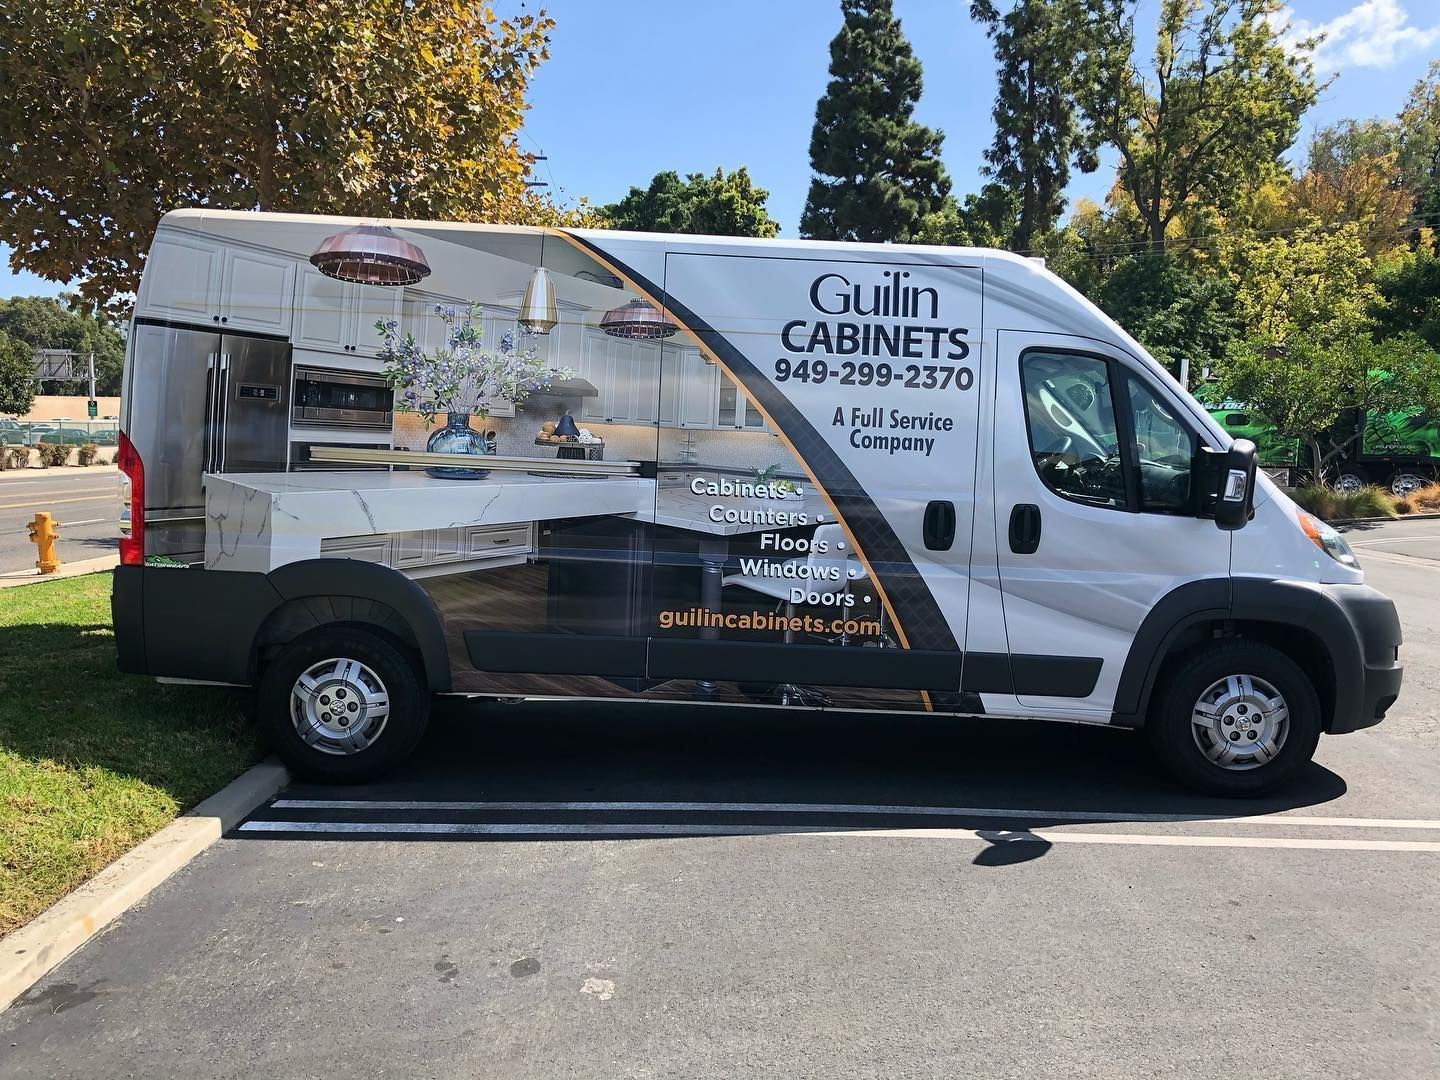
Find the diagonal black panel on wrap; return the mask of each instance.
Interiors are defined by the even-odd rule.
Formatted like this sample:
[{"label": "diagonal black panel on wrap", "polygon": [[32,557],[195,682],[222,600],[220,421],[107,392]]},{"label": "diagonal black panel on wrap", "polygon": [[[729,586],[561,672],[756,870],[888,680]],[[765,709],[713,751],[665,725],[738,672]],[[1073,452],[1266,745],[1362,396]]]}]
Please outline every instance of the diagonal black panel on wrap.
[{"label": "diagonal black panel on wrap", "polygon": [[890,524],[842,460],[795,405],[732,344],[681,301],[584,238],[566,234],[602,260],[611,263],[680,322],[714,354],[776,424],[806,464],[835,507],[882,584],[910,649],[957,651],[959,647],[945,617]]}]

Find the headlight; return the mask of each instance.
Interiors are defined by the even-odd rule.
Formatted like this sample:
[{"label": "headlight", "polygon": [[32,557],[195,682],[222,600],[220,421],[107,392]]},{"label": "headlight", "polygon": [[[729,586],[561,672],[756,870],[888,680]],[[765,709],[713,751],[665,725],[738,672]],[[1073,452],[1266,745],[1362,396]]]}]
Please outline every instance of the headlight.
[{"label": "headlight", "polygon": [[1308,512],[1301,510],[1299,514],[1299,523],[1306,536],[1319,548],[1336,561],[1351,568],[1359,568],[1358,560],[1341,535],[1331,526]]}]

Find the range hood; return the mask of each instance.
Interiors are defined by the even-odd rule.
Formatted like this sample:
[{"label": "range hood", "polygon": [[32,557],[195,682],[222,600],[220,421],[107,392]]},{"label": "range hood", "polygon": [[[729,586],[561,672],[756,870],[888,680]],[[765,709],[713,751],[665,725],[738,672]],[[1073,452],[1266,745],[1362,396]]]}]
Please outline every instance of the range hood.
[{"label": "range hood", "polygon": [[577,375],[564,379],[557,379],[551,382],[548,387],[532,390],[531,395],[545,395],[565,397],[599,397],[599,391],[597,387],[586,379]]}]

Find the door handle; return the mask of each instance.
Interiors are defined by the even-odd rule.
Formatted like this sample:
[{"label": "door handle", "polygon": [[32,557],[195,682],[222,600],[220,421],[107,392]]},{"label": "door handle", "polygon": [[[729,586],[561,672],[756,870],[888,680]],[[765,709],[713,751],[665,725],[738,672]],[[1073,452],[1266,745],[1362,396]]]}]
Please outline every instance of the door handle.
[{"label": "door handle", "polygon": [[1042,530],[1042,522],[1039,507],[1033,504],[1017,504],[1012,509],[1009,522],[1009,543],[1011,551],[1018,554],[1032,554],[1036,552],[1040,542]]},{"label": "door handle", "polygon": [[922,534],[925,547],[931,550],[949,550],[952,546],[955,538],[956,516],[954,504],[949,501],[932,501],[927,504],[923,519]]}]

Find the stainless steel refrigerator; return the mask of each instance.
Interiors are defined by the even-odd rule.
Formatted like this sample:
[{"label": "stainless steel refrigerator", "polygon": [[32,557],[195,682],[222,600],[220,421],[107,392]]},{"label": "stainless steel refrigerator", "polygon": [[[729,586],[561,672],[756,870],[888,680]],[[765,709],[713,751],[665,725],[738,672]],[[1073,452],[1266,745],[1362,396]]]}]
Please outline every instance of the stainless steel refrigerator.
[{"label": "stainless steel refrigerator", "polygon": [[282,341],[141,323],[134,326],[130,366],[131,402],[159,403],[159,408],[132,410],[126,429],[144,463],[147,554],[164,555],[182,561],[197,561],[204,553],[204,474],[285,471],[291,389],[291,344]]}]

